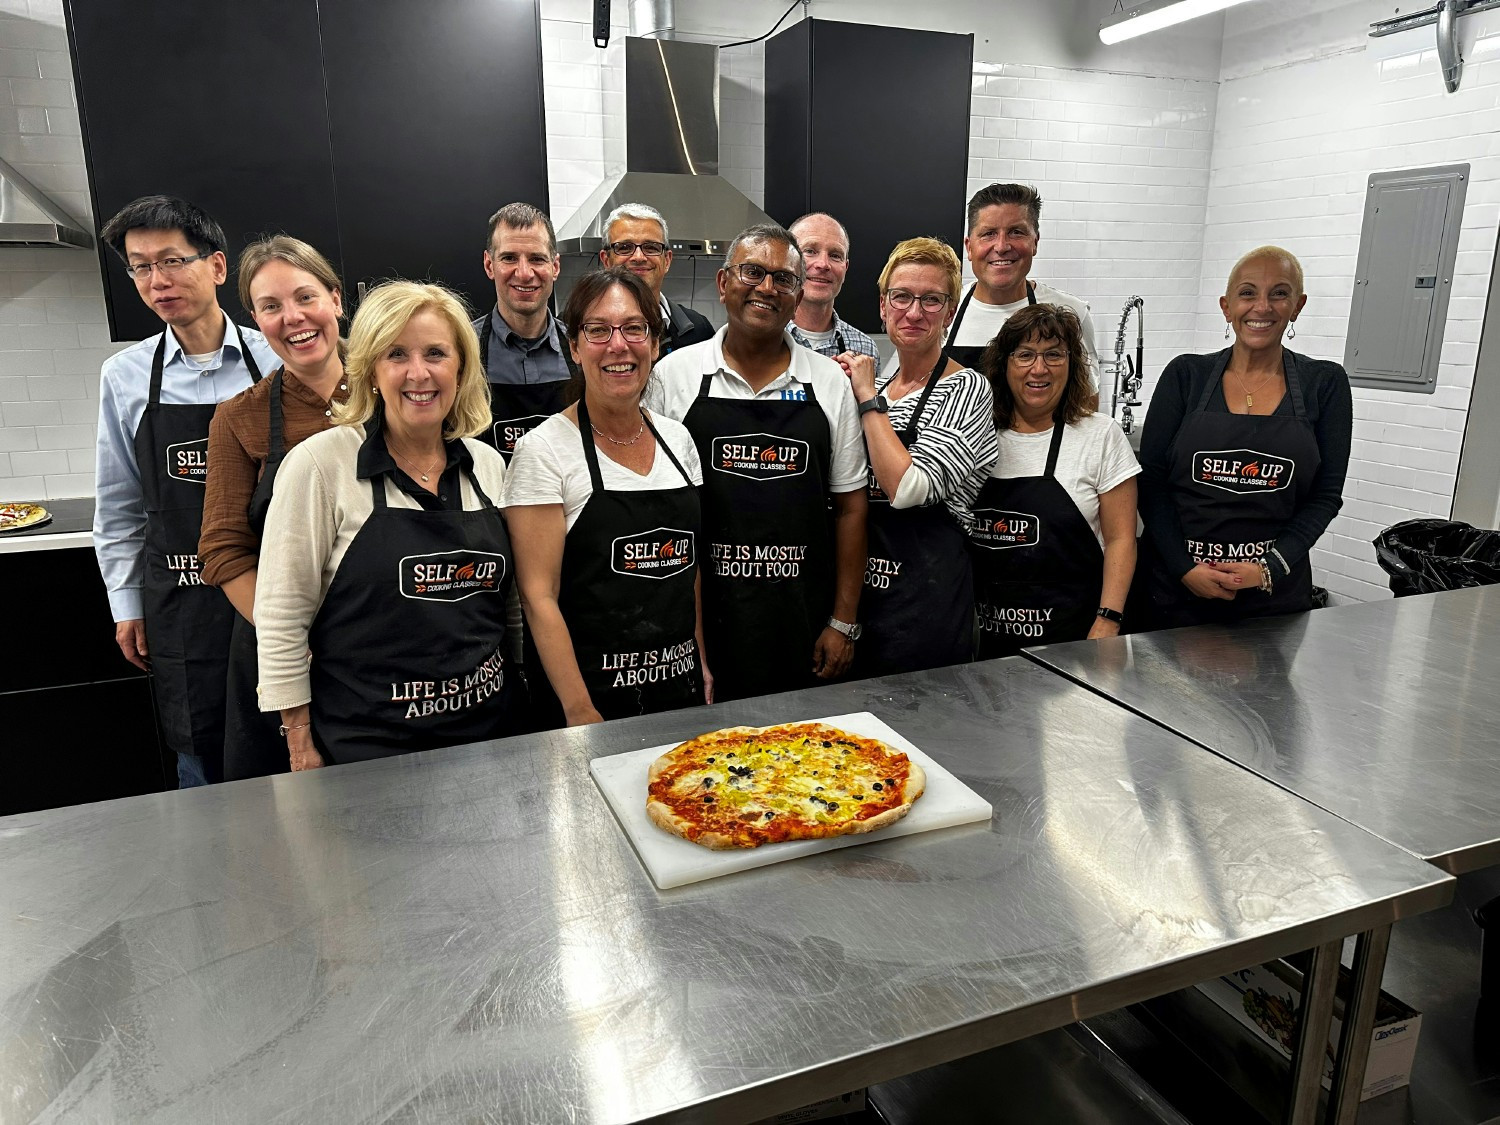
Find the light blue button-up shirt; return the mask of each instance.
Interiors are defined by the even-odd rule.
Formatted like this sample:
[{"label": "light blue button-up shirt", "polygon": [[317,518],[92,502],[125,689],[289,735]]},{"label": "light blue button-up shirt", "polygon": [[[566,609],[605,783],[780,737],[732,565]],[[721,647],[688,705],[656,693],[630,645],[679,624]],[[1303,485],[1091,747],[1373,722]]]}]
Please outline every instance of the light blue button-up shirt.
[{"label": "light blue button-up shirt", "polygon": [[[93,526],[94,546],[115,622],[143,618],[142,602],[144,538],[146,519],[139,468],[133,442],[149,396],[152,359],[161,336],[157,335],[131,345],[107,359],[101,369],[100,409],[96,453],[96,502]],[[252,383],[237,337],[225,316],[226,335],[216,364],[204,369],[187,359],[174,333],[167,331],[160,402],[168,404],[209,405],[234,397]],[[281,363],[259,332],[242,327],[243,337],[263,376],[269,376]]]}]

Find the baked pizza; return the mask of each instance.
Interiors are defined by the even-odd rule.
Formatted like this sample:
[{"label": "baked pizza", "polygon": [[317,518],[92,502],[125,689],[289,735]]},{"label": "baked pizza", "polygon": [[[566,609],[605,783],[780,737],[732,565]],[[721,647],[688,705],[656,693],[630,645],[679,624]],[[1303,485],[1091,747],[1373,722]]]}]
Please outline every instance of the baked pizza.
[{"label": "baked pizza", "polygon": [[0,532],[18,530],[47,522],[52,517],[47,509],[40,505],[32,503],[0,503]]},{"label": "baked pizza", "polygon": [[925,772],[904,753],[882,742],[818,723],[801,723],[759,728],[735,727],[705,734],[682,744],[656,759],[650,768],[646,812],[661,828],[711,849],[750,848],[769,843],[871,832],[903,818],[925,789]]}]

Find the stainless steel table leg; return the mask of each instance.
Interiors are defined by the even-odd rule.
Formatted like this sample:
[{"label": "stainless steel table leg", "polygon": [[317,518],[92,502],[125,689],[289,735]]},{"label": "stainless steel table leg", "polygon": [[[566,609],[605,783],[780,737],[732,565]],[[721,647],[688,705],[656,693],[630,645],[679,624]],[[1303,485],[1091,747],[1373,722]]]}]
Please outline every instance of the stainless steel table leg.
[{"label": "stainless steel table leg", "polygon": [[1314,948],[1309,969],[1303,980],[1300,1018],[1292,1060],[1291,1084],[1285,1120],[1287,1125],[1315,1125],[1321,1090],[1322,1060],[1330,1031],[1343,942],[1336,940]]},{"label": "stainless steel table leg", "polygon": [[1389,944],[1391,927],[1387,924],[1361,934],[1356,944],[1351,995],[1345,1010],[1327,1115],[1328,1125],[1353,1125],[1358,1113],[1378,998]]}]

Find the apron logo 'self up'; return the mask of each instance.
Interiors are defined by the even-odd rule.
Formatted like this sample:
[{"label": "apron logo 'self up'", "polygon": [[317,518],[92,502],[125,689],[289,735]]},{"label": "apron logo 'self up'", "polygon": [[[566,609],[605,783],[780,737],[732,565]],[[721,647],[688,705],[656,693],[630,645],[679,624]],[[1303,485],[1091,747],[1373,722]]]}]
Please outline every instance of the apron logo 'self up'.
[{"label": "apron logo 'self up'", "polygon": [[1194,455],[1191,473],[1194,481],[1212,487],[1238,494],[1262,493],[1286,488],[1291,482],[1295,471],[1295,462],[1290,459],[1247,449],[1198,451]]},{"label": "apron logo 'self up'", "polygon": [[753,480],[777,479],[800,474],[806,471],[809,461],[809,442],[763,433],[714,437],[708,464],[714,470]]},{"label": "apron logo 'self up'", "polygon": [[206,484],[207,472],[207,453],[208,437],[196,440],[172,444],[166,447],[167,475],[169,479],[202,485]]},{"label": "apron logo 'self up'", "polygon": [[1021,547],[1035,547],[1040,541],[1041,535],[1040,520],[1037,515],[993,509],[977,509],[973,511],[975,521],[969,537],[975,546],[994,550]]},{"label": "apron logo 'self up'", "polygon": [[404,556],[398,563],[400,593],[405,597],[434,601],[457,601],[478,594],[499,592],[507,574],[506,558],[497,552],[452,551],[431,554]]},{"label": "apron logo 'self up'", "polygon": [[630,576],[663,579],[691,570],[695,561],[695,537],[692,531],[662,527],[647,532],[615,538],[611,545],[611,567],[616,572]]},{"label": "apron logo 'self up'", "polygon": [[534,414],[521,417],[504,419],[494,421],[492,429],[492,444],[508,459],[514,452],[517,442],[549,416],[541,414]]}]

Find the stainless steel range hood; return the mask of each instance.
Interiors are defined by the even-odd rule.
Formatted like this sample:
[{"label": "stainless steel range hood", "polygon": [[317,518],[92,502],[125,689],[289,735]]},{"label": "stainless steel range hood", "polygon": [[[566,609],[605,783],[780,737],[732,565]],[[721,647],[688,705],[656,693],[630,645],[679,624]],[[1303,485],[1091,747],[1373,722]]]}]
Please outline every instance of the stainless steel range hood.
[{"label": "stainless steel range hood", "polygon": [[4,161],[0,159],[0,245],[51,246],[88,249],[93,246],[93,238],[42,192]]},{"label": "stainless steel range hood", "polygon": [[607,178],[558,232],[559,248],[563,253],[594,252],[603,246],[605,218],[619,204],[634,202],[652,206],[666,217],[672,250],[680,254],[721,254],[741,229],[772,220],[719,173],[719,59],[717,46],[666,39],[630,37],[625,40],[625,169]]}]

